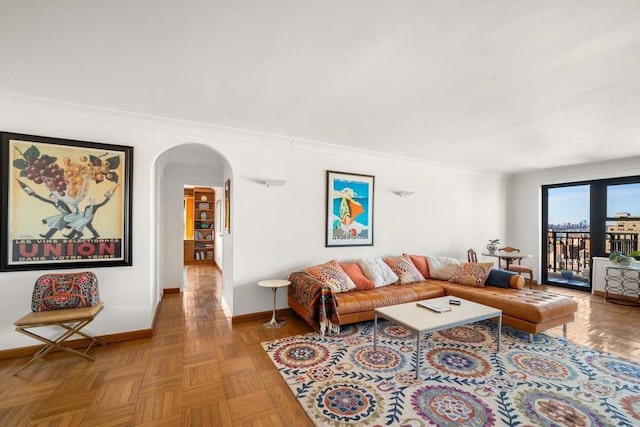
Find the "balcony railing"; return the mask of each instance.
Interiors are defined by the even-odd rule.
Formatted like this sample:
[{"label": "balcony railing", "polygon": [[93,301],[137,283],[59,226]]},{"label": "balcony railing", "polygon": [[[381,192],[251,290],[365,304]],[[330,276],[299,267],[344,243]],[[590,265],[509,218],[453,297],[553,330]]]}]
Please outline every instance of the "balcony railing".
[{"label": "balcony railing", "polygon": [[[579,274],[585,273],[585,269],[590,268],[591,250],[591,243],[590,232],[586,231],[548,231],[547,238],[547,268],[549,273],[555,273],[565,269]],[[608,254],[613,251],[619,251],[626,254],[627,253],[638,250],[639,234],[626,232],[606,232],[605,250]],[[588,273],[582,275],[588,277]]]}]

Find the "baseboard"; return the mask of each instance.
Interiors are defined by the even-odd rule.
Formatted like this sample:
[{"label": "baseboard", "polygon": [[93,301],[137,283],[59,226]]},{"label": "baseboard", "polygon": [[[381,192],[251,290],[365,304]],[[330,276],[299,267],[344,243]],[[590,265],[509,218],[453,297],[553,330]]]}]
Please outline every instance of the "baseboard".
[{"label": "baseboard", "polygon": [[[619,302],[624,303],[626,302],[639,304],[638,297],[634,296],[617,294],[609,292],[607,300],[610,300],[610,302]],[[593,293],[594,295],[604,297],[606,296],[604,291],[594,290]]]},{"label": "baseboard", "polygon": [[[273,312],[271,310],[267,311],[245,314],[244,315],[232,316],[232,323],[239,323],[260,320],[264,319],[265,322],[270,320]],[[288,316],[294,313],[291,308],[285,308],[281,309],[276,309],[276,316]]]},{"label": "baseboard", "polygon": [[[97,336],[95,337],[108,344],[139,339],[152,338],[152,329],[145,329],[143,330],[131,331],[127,332]],[[35,352],[44,347],[43,345],[36,345],[34,346],[24,347],[0,351],[0,360],[4,360],[29,356],[33,355]],[[91,340],[84,338],[80,339],[65,341],[64,345],[71,348],[86,348],[89,344]]]}]

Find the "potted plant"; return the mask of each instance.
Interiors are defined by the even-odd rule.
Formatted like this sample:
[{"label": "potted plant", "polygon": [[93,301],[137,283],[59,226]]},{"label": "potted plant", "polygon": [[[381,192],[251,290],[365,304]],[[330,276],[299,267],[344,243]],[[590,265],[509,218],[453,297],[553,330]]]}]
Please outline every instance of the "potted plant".
[{"label": "potted plant", "polygon": [[632,256],[625,256],[622,252],[618,251],[611,251],[609,259],[612,263],[620,265],[624,267],[628,267],[632,265],[636,259]]},{"label": "potted plant", "polygon": [[486,247],[486,248],[488,252],[493,254],[494,253],[498,250],[500,241],[500,239],[492,239],[491,241],[490,239]]}]

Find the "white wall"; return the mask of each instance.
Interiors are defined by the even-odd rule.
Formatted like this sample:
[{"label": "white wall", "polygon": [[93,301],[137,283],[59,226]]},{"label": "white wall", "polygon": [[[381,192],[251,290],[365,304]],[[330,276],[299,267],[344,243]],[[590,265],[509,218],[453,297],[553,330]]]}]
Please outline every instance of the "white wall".
[{"label": "white wall", "polygon": [[[100,280],[100,292],[107,308],[89,327],[90,333],[105,334],[150,328],[159,289],[176,281],[170,269],[156,268],[155,257],[164,262],[172,256],[182,260],[182,236],[177,247],[167,245],[174,240],[171,209],[173,189],[185,180],[180,167],[172,167],[172,158],[163,158],[162,153],[173,147],[193,143],[208,145],[229,161],[222,168],[223,179],[231,178],[231,234],[223,233],[223,295],[233,315],[271,310],[271,291],[256,286],[256,281],[267,278],[285,278],[292,271],[331,259],[345,260],[368,256],[399,254],[403,252],[448,255],[464,259],[469,246],[481,250],[489,238],[504,238],[506,217],[505,180],[497,175],[478,173],[311,142],[228,129],[4,95],[0,95],[0,130],[134,146],[134,163],[133,267],[95,268]],[[375,175],[374,216],[374,247],[324,248],[326,170],[334,170]],[[13,331],[13,321],[28,311],[33,283],[43,271],[0,273],[3,297],[0,301],[0,349],[32,345],[33,341]],[[286,186],[268,188],[259,181],[266,178],[287,179]],[[411,189],[417,192],[409,198],[398,198],[392,190]],[[285,292],[279,292],[277,307],[287,307]],[[151,246],[155,240],[164,246],[156,250]],[[152,236],[157,229],[163,230],[157,240]],[[159,179],[165,184],[161,188],[155,185]],[[160,171],[153,163],[159,158]]]},{"label": "white wall", "polygon": [[524,252],[532,254],[533,258],[527,264],[533,267],[535,275],[539,282],[541,275],[541,237],[542,228],[541,203],[541,185],[548,185],[589,180],[640,175],[640,155],[622,160],[601,162],[560,168],[555,168],[529,173],[518,174],[510,177],[507,193],[508,206],[507,223],[507,244],[518,247]]},{"label": "white wall", "polygon": [[[236,169],[233,210],[234,254],[234,315],[264,310],[270,289],[256,289],[256,282],[261,279],[284,278],[292,271],[331,259],[352,260],[365,256],[392,255],[404,252],[447,255],[466,260],[466,250],[471,247],[481,250],[490,238],[504,235],[505,210],[504,181],[498,176],[474,173],[436,165],[430,165],[357,151],[324,149],[313,144],[295,141],[292,149],[254,149],[254,155],[244,159],[241,170]],[[326,170],[332,170],[375,175],[373,247],[324,248]],[[287,179],[286,186],[268,188],[255,180],[268,177]],[[392,192],[399,189],[413,189],[415,194],[407,198],[400,198]],[[278,307],[287,307],[285,292],[278,292]]]}]

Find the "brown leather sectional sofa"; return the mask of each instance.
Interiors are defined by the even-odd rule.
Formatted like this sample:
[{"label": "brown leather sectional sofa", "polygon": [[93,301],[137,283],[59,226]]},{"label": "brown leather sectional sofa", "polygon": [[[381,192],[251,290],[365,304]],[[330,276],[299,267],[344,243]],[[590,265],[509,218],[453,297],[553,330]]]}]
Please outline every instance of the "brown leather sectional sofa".
[{"label": "brown leather sectional sofa", "polygon": [[526,289],[502,288],[490,286],[480,287],[472,287],[446,281],[429,278],[419,282],[408,284],[394,284],[367,290],[356,290],[339,293],[335,293],[322,283],[304,272],[300,271],[291,274],[288,279],[292,282],[288,289],[288,301],[290,307],[320,333],[337,331],[341,325],[374,319],[374,308],[448,295],[461,298],[501,309],[503,313],[503,323],[528,333],[530,342],[535,334],[562,324],[565,338],[567,324],[575,319],[577,304],[573,298],[548,292]]}]

